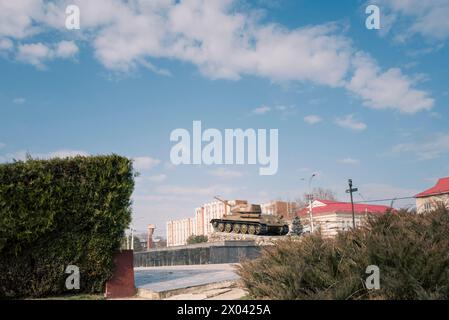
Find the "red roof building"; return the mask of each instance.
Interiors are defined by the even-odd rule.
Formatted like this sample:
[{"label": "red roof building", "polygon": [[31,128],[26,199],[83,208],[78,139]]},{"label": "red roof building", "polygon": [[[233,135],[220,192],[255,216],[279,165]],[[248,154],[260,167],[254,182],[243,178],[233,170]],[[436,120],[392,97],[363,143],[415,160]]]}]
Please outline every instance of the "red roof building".
[{"label": "red roof building", "polygon": [[[313,209],[313,215],[326,215],[330,213],[348,213],[352,214],[352,207],[350,202],[341,202],[325,200],[315,200],[312,205]],[[359,214],[366,215],[367,213],[376,214],[383,214],[391,208],[383,205],[374,205],[355,203],[354,206],[354,210],[355,214]],[[308,217],[308,208],[304,208],[297,213],[301,217]]]},{"label": "red roof building", "polygon": [[449,177],[444,177],[446,178],[441,178],[437,181],[436,185],[422,192],[415,195],[416,201],[416,206],[418,213],[424,213],[432,210],[436,208],[437,206],[442,205],[449,207]]},{"label": "red roof building", "polygon": [[435,186],[432,187],[420,193],[419,193],[414,197],[417,198],[426,197],[434,195],[439,195],[449,193],[449,177],[444,177],[446,178],[440,178]]},{"label": "red roof building", "polygon": [[[320,228],[323,235],[332,236],[336,235],[338,231],[342,231],[350,229],[353,225],[352,216],[352,207],[350,202],[343,202],[324,200],[314,200],[312,203],[312,218],[314,229]],[[355,220],[356,226],[361,224],[363,221],[369,214],[380,215],[384,214],[392,208],[382,205],[375,205],[355,203],[354,206]],[[308,226],[310,232],[310,220],[309,207],[301,209],[297,214],[303,223]]]}]

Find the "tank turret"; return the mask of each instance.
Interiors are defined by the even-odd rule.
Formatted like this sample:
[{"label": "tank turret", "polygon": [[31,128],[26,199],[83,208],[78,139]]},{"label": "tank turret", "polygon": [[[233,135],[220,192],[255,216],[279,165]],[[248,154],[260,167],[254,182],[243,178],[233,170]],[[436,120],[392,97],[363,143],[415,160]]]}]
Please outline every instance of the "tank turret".
[{"label": "tank turret", "polygon": [[238,205],[231,206],[230,212],[233,214],[254,214],[259,215],[262,213],[260,205],[250,204],[236,204]]}]

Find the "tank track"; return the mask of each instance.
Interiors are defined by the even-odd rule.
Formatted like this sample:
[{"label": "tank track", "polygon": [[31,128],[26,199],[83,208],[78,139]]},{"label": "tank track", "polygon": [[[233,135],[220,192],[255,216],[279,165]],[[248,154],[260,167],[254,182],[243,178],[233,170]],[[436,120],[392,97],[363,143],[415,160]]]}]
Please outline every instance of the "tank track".
[{"label": "tank track", "polygon": [[234,233],[240,234],[263,235],[286,235],[289,230],[288,225],[278,226],[269,226],[265,224],[257,223],[258,222],[233,221],[218,219],[213,219],[210,221],[215,231],[219,232]]}]

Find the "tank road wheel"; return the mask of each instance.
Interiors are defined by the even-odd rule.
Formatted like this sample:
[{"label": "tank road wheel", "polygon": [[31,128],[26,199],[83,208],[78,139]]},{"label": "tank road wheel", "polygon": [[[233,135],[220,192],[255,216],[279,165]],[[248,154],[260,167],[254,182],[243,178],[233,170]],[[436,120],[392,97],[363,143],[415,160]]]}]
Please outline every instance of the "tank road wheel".
[{"label": "tank road wheel", "polygon": [[242,226],[241,224],[240,231],[242,234],[246,234],[248,230],[248,225],[244,224]]},{"label": "tank road wheel", "polygon": [[284,227],[282,226],[278,228],[279,232],[278,230],[279,235],[283,235]]},{"label": "tank road wheel", "polygon": [[234,224],[233,228],[233,232],[238,234],[238,232],[239,234],[241,229],[240,224],[236,223],[237,224]]},{"label": "tank road wheel", "polygon": [[219,232],[223,232],[225,227],[224,224],[225,223],[219,223],[218,226],[218,230]]},{"label": "tank road wheel", "polygon": [[259,225],[258,224],[255,228],[255,234],[258,235],[261,233],[262,227]]},{"label": "tank road wheel", "polygon": [[231,223],[227,223],[225,226],[225,232],[230,233],[232,230],[232,225]]},{"label": "tank road wheel", "polygon": [[216,221],[215,220],[212,224],[213,227],[215,231],[218,231],[218,222]]},{"label": "tank road wheel", "polygon": [[256,227],[254,225],[250,225],[248,229],[248,233],[252,235],[254,235],[256,232]]}]

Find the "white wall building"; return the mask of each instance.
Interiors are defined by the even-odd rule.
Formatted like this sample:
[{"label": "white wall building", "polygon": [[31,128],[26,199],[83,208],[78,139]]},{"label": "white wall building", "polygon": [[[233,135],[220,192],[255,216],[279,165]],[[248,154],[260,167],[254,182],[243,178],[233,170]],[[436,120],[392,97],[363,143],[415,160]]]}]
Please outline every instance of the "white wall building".
[{"label": "white wall building", "polygon": [[[352,214],[352,208],[351,203],[325,200],[314,200],[312,203],[312,218],[314,231],[319,229],[323,235],[331,237],[336,235],[340,231],[348,230],[353,227]],[[354,206],[354,218],[356,227],[361,225],[365,220],[369,214],[380,215],[384,214],[392,208],[382,205],[373,205],[356,203]],[[301,210],[297,213],[304,227],[304,232],[310,232],[311,228],[310,217],[310,212],[308,207]]]},{"label": "white wall building", "polygon": [[195,219],[189,218],[174,220],[167,222],[167,246],[177,246],[186,244],[188,237],[195,234]]},{"label": "white wall building", "polygon": [[417,212],[420,213],[425,213],[433,210],[442,205],[449,208],[449,177],[445,177],[438,180],[435,186],[415,195]]}]

